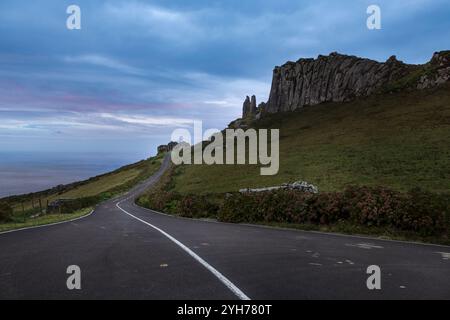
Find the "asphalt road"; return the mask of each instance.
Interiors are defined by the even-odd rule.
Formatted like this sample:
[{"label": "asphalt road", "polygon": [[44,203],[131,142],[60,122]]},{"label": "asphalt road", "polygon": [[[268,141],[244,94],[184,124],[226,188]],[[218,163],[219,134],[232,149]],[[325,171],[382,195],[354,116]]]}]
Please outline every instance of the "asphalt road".
[{"label": "asphalt road", "polygon": [[[89,216],[76,221],[40,228],[0,234],[0,299],[271,299],[450,299],[450,247],[377,240],[367,238],[202,221],[172,217],[137,207],[133,200],[139,193],[158,179],[169,163],[167,158],[161,169],[150,179],[123,197],[103,203]],[[66,270],[69,265],[78,265],[81,269],[81,290],[68,290],[66,284],[68,276]],[[378,265],[381,269],[381,290],[368,290],[366,268],[371,265]]]}]

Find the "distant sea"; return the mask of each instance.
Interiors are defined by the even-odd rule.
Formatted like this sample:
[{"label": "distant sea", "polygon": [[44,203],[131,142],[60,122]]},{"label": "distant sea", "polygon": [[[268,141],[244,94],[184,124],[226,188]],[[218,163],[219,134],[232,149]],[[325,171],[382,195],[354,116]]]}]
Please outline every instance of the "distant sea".
[{"label": "distant sea", "polygon": [[143,159],[127,155],[105,154],[98,154],[94,153],[86,154],[54,153],[32,153],[22,152],[18,153],[8,152],[0,152],[0,199],[7,196],[34,192],[44,190],[61,184],[65,184],[86,179],[101,174],[106,173],[128,164],[136,162]]}]

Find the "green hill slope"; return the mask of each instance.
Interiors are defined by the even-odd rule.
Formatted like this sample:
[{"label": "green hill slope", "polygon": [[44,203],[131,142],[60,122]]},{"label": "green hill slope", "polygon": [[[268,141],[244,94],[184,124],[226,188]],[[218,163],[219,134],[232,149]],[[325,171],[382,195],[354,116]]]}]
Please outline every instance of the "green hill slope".
[{"label": "green hill slope", "polygon": [[450,192],[450,85],[446,84],[438,89],[377,95],[347,103],[328,103],[311,107],[307,107],[295,112],[275,114],[253,124],[254,128],[280,128],[280,172],[274,176],[260,176],[258,167],[246,165],[183,165],[176,169],[171,182],[173,191],[198,194],[232,192],[241,188],[269,186],[299,180],[305,180],[318,186],[320,191],[339,191],[348,185],[383,186],[402,191],[416,187],[435,192]]}]

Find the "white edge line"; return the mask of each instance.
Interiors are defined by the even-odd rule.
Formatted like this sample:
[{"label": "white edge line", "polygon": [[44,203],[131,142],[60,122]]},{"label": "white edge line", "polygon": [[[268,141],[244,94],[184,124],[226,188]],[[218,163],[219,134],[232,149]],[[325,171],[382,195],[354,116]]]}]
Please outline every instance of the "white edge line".
[{"label": "white edge line", "polygon": [[182,243],[166,232],[155,226],[131,214],[125,210],[120,207],[120,203],[129,199],[125,199],[115,204],[117,205],[115,206],[126,214],[158,231],[181,248],[193,258],[201,264],[217,278],[229,289],[241,300],[252,300],[237,287],[227,278],[203,259]]},{"label": "white edge line", "polygon": [[44,224],[36,226],[27,227],[16,229],[0,232],[0,235],[10,233],[21,231],[46,227],[62,224],[71,222],[76,221],[81,219],[86,218],[93,214],[95,210],[93,209],[91,212],[83,216],[68,220],[52,223],[48,224]]}]

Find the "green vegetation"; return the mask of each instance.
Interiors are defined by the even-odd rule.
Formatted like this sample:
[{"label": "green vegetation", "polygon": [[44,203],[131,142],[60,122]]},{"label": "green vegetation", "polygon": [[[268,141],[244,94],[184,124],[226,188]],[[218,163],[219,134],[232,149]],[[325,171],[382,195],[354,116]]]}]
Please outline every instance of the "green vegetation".
[{"label": "green vegetation", "polygon": [[291,190],[284,190],[268,192],[236,194],[226,197],[218,213],[220,221],[235,222],[251,222],[286,223],[316,225],[335,225],[339,222],[344,222],[351,226],[374,227],[382,227],[394,230],[411,232],[423,237],[430,236],[441,236],[447,240],[448,232],[450,228],[450,200],[448,196],[425,192],[417,189],[406,193],[396,192],[385,188],[349,187],[343,192],[337,192],[313,194]]},{"label": "green vegetation", "polygon": [[[391,82],[385,86],[380,89],[380,93],[384,94],[406,90],[415,90],[419,81],[421,77],[426,76],[424,77],[434,78],[438,74],[438,70],[442,69],[442,66],[439,66],[435,61],[431,61],[427,63],[422,65],[408,65],[409,71],[406,75],[399,79]],[[450,58],[450,51],[441,51],[440,54],[442,58]]]},{"label": "green vegetation", "polygon": [[84,216],[91,212],[92,208],[84,208],[70,214],[52,214],[40,216],[35,218],[31,219],[27,217],[19,216],[15,216],[12,221],[6,223],[0,224],[0,232],[12,230],[43,225],[70,220]]},{"label": "green vegetation", "polygon": [[253,125],[257,128],[280,128],[280,172],[274,176],[260,176],[258,167],[246,165],[195,165],[178,167],[174,175],[173,190],[185,194],[199,194],[233,192],[241,188],[270,186],[300,180],[304,180],[318,186],[320,191],[339,191],[350,185],[376,186],[380,185],[401,191],[406,191],[419,186],[424,190],[436,192],[450,192],[450,84],[438,89],[379,95],[346,103],[328,103],[311,107],[307,107],[295,112],[270,115]]},{"label": "green vegetation", "polygon": [[[419,91],[405,91],[388,94],[381,94],[347,103],[329,103],[305,108],[295,112],[269,115],[251,125],[256,128],[280,128],[280,172],[274,176],[260,176],[259,166],[243,165],[185,165],[172,168],[157,185],[137,200],[140,205],[160,211],[187,217],[212,218],[230,222],[265,224],[303,229],[375,235],[392,239],[405,239],[450,244],[450,207],[448,202],[450,189],[450,83],[438,89]],[[319,187],[320,193],[316,195],[284,191],[243,196],[236,192],[240,189],[271,186],[303,179]]]},{"label": "green vegetation", "polygon": [[11,207],[6,203],[0,203],[0,222],[7,221],[9,220],[12,215],[13,211]]},{"label": "green vegetation", "polygon": [[[123,193],[127,191],[140,182],[148,178],[160,167],[163,155],[159,155],[121,168],[112,172],[94,177],[87,180],[53,188],[44,191],[1,199],[0,206],[0,230],[25,227],[40,224],[51,223],[63,220],[71,219],[90,208],[101,202]],[[61,215],[58,209],[57,215],[46,211],[47,203],[51,203],[59,199],[70,199],[70,202],[64,203],[61,207]]]},{"label": "green vegetation", "polygon": [[291,190],[282,190],[256,193],[198,194],[182,194],[173,190],[173,175],[175,171],[173,166],[157,184],[140,197],[137,202],[139,205],[159,211],[190,218],[211,218],[226,222],[262,224],[302,229],[357,234],[375,235],[388,239],[411,240],[446,244],[450,244],[450,196],[416,189],[406,192],[400,192],[381,187],[348,187],[342,192],[325,192],[314,194]]}]

